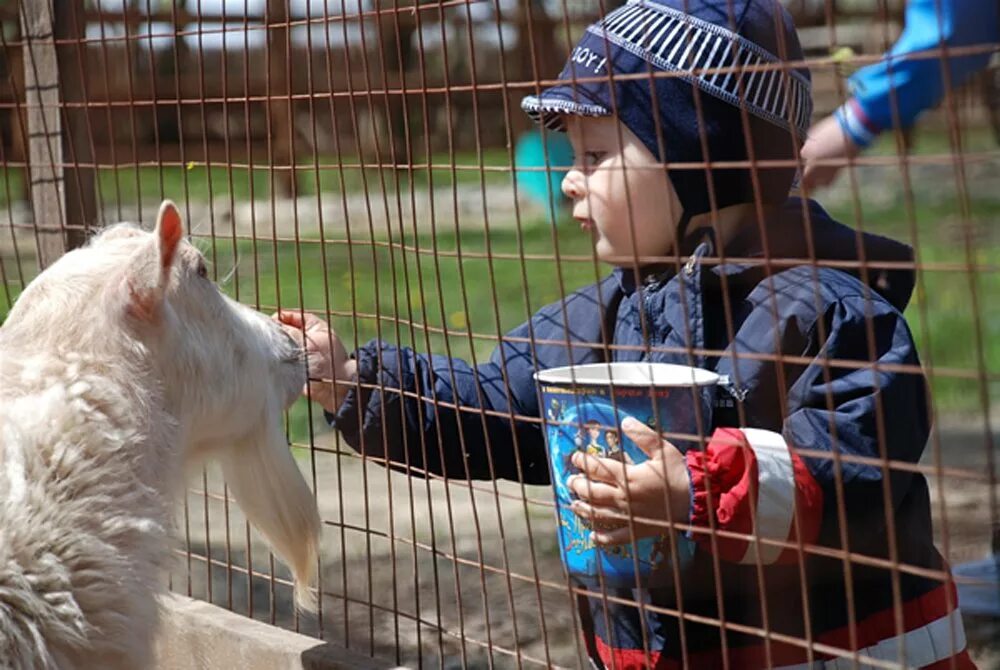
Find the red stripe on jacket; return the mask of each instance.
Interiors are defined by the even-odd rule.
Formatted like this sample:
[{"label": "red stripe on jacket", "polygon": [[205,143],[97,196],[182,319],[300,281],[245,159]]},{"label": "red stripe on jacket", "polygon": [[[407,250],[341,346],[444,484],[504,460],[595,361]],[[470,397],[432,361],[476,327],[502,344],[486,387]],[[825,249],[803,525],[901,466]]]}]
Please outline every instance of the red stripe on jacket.
[{"label": "red stripe on jacket", "polygon": [[[880,642],[897,636],[895,608],[889,608],[864,619],[855,626],[855,645],[850,644],[850,627],[844,627],[816,635],[813,643],[835,647],[848,651],[874,646]],[[957,594],[953,585],[944,585],[901,605],[902,633],[917,630],[953,612],[957,606]],[[804,647],[772,641],[768,649],[763,643],[745,647],[730,648],[727,655],[728,665],[733,668],[756,667],[767,667],[769,653],[771,666],[776,668],[809,662],[807,651]],[[680,659],[652,650],[647,654],[644,650],[613,648],[595,636],[596,648],[604,666],[618,670],[636,670],[642,668],[654,668],[658,670],[672,670],[683,667]],[[953,656],[924,666],[925,670],[942,670],[947,667],[962,670],[975,670],[975,665],[964,648]],[[687,655],[687,666],[693,668],[724,668],[721,649]],[[824,654],[813,654],[813,662],[828,660],[836,657]]]}]

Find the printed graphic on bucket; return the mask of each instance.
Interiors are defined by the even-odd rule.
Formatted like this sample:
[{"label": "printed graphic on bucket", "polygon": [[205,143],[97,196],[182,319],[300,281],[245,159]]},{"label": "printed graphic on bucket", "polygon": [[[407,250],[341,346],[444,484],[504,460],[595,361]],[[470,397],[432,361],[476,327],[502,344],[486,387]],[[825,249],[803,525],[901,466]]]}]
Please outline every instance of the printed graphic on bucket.
[{"label": "printed graphic on bucket", "polygon": [[[566,485],[567,478],[579,471],[569,462],[573,452],[580,451],[630,464],[637,464],[647,460],[647,455],[620,430],[621,421],[631,416],[652,427],[657,427],[657,413],[664,431],[697,434],[699,406],[703,421],[710,421],[713,388],[719,378],[712,372],[684,366],[642,363],[613,363],[547,370],[536,375],[543,397],[547,444],[553,475],[559,525],[559,538],[563,561],[569,573],[591,577],[602,575],[608,585],[634,587],[637,583],[651,585],[671,579],[671,571],[662,569],[670,562],[670,539],[666,536],[643,538],[636,542],[613,547],[597,548],[590,539],[591,525],[571,511],[570,505],[574,497]],[[693,544],[678,534],[677,541],[680,563],[687,562],[693,552]]]}]

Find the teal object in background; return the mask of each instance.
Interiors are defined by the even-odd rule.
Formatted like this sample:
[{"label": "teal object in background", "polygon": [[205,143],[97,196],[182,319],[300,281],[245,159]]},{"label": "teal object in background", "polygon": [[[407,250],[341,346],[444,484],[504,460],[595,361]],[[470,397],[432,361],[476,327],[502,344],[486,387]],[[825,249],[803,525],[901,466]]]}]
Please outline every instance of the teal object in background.
[{"label": "teal object in background", "polygon": [[524,194],[547,211],[549,223],[555,224],[557,211],[565,199],[561,191],[561,182],[574,161],[572,147],[565,133],[550,131],[543,133],[535,129],[523,134],[518,140],[515,149],[515,176],[519,193]]}]

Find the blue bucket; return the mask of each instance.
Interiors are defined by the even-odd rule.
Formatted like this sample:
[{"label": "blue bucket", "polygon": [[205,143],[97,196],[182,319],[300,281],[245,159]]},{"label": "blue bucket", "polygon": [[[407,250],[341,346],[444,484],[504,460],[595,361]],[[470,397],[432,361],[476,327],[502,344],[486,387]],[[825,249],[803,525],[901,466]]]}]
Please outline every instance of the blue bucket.
[{"label": "blue bucket", "polygon": [[561,182],[573,163],[573,152],[572,147],[565,133],[550,131],[543,134],[537,129],[523,134],[517,141],[514,158],[515,166],[515,177],[519,191],[546,209],[551,223],[555,223],[555,209],[565,200],[561,190]]},{"label": "blue bucket", "polygon": [[[582,365],[548,369],[535,374],[544,405],[545,436],[554,484],[562,560],[569,574],[591,579],[602,578],[607,585],[618,587],[655,586],[670,583],[672,577],[670,539],[667,535],[645,538],[617,547],[598,548],[590,539],[591,527],[569,508],[574,497],[566,485],[567,478],[580,471],[570,463],[571,454],[580,451],[635,464],[648,460],[646,454],[619,429],[628,416],[673,435],[668,439],[682,451],[698,444],[699,412],[702,426],[710,425],[716,390],[721,377],[711,371],[680,365],[636,362]],[[694,544],[682,534],[677,534],[678,557],[681,569],[693,554]]]}]

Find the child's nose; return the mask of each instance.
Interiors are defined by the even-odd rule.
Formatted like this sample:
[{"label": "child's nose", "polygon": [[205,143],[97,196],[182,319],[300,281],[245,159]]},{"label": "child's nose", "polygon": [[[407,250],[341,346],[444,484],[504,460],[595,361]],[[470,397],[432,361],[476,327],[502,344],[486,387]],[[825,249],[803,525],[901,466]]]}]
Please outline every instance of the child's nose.
[{"label": "child's nose", "polygon": [[561,183],[561,191],[569,198],[575,200],[581,199],[585,194],[585,177],[579,169],[571,168],[567,173]]}]

